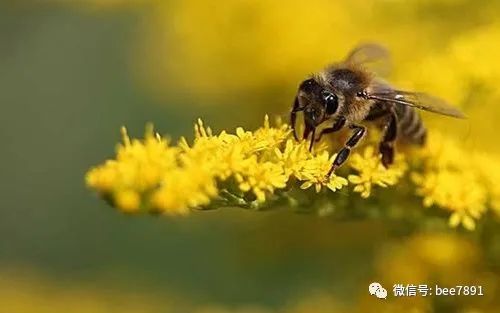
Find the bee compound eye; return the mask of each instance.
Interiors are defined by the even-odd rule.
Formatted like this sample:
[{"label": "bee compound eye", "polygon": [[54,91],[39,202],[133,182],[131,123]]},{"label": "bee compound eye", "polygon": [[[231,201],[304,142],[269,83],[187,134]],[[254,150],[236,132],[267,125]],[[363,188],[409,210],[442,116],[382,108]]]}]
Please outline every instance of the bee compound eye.
[{"label": "bee compound eye", "polygon": [[324,93],[324,97],[326,108],[327,115],[328,114],[333,114],[337,111],[338,107],[338,99],[336,95],[332,93],[328,92]]}]

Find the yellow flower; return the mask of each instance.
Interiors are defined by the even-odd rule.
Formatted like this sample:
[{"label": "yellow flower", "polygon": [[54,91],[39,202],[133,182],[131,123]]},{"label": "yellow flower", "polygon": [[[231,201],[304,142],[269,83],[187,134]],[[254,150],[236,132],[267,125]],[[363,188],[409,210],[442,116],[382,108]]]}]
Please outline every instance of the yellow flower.
[{"label": "yellow flower", "polygon": [[149,126],[146,130],[144,141],[135,140],[131,140],[128,136],[125,128],[122,128],[122,135],[123,143],[118,146],[116,160],[108,160],[104,165],[92,168],[86,175],[86,181],[88,186],[97,190],[103,194],[115,194],[116,205],[125,211],[137,210],[140,205],[138,196],[134,195],[134,192],[141,193],[145,193],[157,187],[161,180],[164,173],[176,166],[175,154],[177,153],[177,148],[170,147],[167,142],[158,135],[153,133],[153,129]]},{"label": "yellow flower", "polygon": [[329,178],[325,178],[332,165],[335,155],[330,158],[328,152],[325,151],[320,154],[306,161],[302,169],[298,174],[297,179],[304,181],[300,187],[302,189],[307,189],[314,185],[316,192],[321,192],[322,187],[326,187],[332,191],[335,191],[340,189],[348,184],[347,180],[332,173]]},{"label": "yellow flower", "polygon": [[467,229],[472,230],[475,228],[475,224],[474,219],[479,219],[486,209],[486,191],[476,176],[472,173],[466,170],[462,171],[444,170],[438,171],[430,171],[422,175],[413,175],[414,182],[419,186],[417,193],[424,197],[423,204],[427,207],[433,205],[437,205],[453,212],[449,221],[450,226],[455,227],[461,224]]},{"label": "yellow flower", "polygon": [[254,132],[254,136],[258,142],[260,140],[265,140],[267,144],[266,147],[268,149],[272,147],[280,144],[287,138],[291,131],[288,125],[281,123],[281,120],[278,120],[277,123],[278,124],[275,128],[270,126],[269,118],[266,113],[264,120],[264,126],[258,129]]},{"label": "yellow flower", "polygon": [[450,168],[459,169],[470,167],[469,161],[463,147],[459,146],[457,142],[447,137],[435,130],[428,134],[427,142],[424,149],[420,149],[416,154],[420,161],[425,161],[425,166],[428,168],[432,168],[437,170]]},{"label": "yellow flower", "polygon": [[201,168],[193,165],[176,169],[166,175],[160,187],[151,194],[151,207],[153,212],[165,213],[172,215],[184,215],[188,213],[190,208],[197,208],[209,204],[213,197],[217,195],[217,190],[215,180],[213,176],[201,166]]},{"label": "yellow flower", "polygon": [[85,177],[86,182],[87,186],[95,189],[102,193],[111,192],[117,180],[118,170],[117,171],[118,166],[116,160],[107,160],[105,164],[97,168],[93,168],[88,171]]},{"label": "yellow flower", "polygon": [[[496,159],[489,158],[483,155],[479,156],[474,152],[465,150],[455,142],[444,137],[438,133],[433,133],[430,138],[425,150],[422,154],[424,163],[422,172],[413,172],[412,177],[413,181],[417,186],[417,194],[423,197],[423,204],[427,207],[436,205],[452,212],[449,221],[450,226],[455,227],[461,224],[468,230],[473,230],[476,226],[475,220],[479,219],[486,211],[489,197],[494,203],[497,196],[495,190],[497,184],[492,182],[499,173]],[[493,209],[495,205],[490,205]]]},{"label": "yellow flower", "polygon": [[289,176],[293,175],[296,177],[300,174],[305,165],[307,161],[311,156],[309,152],[306,144],[304,141],[298,144],[296,143],[294,139],[287,139],[284,150],[282,152],[279,148],[275,148],[275,153],[278,161],[284,169],[285,175]]},{"label": "yellow flower", "polygon": [[403,157],[401,154],[396,154],[395,161],[393,165],[386,169],[381,163],[379,155],[374,152],[373,146],[368,146],[365,149],[363,154],[356,152],[353,154],[349,162],[350,167],[357,171],[357,174],[349,175],[348,178],[351,183],[355,184],[354,191],[360,193],[362,198],[368,198],[370,195],[374,185],[385,187],[395,185],[404,174],[407,167]]},{"label": "yellow flower", "polygon": [[140,207],[140,197],[138,193],[132,190],[118,190],[114,196],[115,198],[115,205],[120,208],[123,212],[132,213],[138,211]]},{"label": "yellow flower", "polygon": [[288,178],[284,173],[282,167],[271,162],[264,162],[259,164],[255,158],[252,158],[253,162],[249,162],[247,168],[235,174],[236,180],[241,191],[245,192],[252,191],[259,202],[264,202],[266,199],[266,192],[273,193],[276,188],[285,188]]}]

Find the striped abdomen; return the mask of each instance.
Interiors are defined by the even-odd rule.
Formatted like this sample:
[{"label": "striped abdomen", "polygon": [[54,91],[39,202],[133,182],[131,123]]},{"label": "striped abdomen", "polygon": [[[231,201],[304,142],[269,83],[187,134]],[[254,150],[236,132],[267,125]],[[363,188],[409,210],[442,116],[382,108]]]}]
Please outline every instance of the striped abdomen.
[{"label": "striped abdomen", "polygon": [[407,106],[401,105],[395,107],[397,118],[398,116],[398,136],[404,140],[412,143],[421,145],[425,143],[426,135],[427,131],[419,114],[414,108]]}]

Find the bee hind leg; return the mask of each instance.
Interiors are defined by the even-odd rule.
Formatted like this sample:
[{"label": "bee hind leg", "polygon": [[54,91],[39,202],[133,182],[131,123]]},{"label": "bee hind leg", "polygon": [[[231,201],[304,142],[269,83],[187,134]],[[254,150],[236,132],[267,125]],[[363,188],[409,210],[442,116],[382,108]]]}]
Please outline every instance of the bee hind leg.
[{"label": "bee hind leg", "polygon": [[366,132],[366,127],[358,125],[351,125],[350,128],[354,130],[351,136],[347,141],[342,149],[338,152],[330,169],[326,176],[327,178],[339,167],[348,159],[351,149],[355,147],[360,140],[365,136]]},{"label": "bee hind leg", "polygon": [[397,115],[393,109],[389,114],[388,122],[387,122],[382,140],[379,145],[379,151],[381,154],[382,163],[386,169],[394,162],[394,144],[397,137],[398,130],[397,123],[398,125],[397,119]]}]

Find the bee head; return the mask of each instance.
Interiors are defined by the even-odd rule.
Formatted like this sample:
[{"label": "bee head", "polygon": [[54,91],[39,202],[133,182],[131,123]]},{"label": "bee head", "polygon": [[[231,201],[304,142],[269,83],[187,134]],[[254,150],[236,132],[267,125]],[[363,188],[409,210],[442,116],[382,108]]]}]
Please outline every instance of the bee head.
[{"label": "bee head", "polygon": [[300,110],[304,111],[304,119],[307,126],[314,128],[337,113],[338,109],[338,98],[336,94],[324,87],[313,78],[311,78],[304,81],[300,84],[298,94],[297,96]]}]

